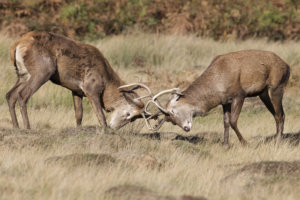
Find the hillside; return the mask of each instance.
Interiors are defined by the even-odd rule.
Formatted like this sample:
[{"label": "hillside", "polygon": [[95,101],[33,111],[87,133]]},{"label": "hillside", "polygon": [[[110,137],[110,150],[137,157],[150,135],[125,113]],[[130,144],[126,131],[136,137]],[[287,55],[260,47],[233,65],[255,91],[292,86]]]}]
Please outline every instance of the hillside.
[{"label": "hillside", "polygon": [[210,37],[214,39],[243,39],[257,37],[266,37],[272,40],[300,39],[300,13],[299,0],[269,0],[265,1],[257,0],[190,0],[183,1],[179,0],[90,0],[83,1],[73,0],[0,0],[0,20],[1,30],[11,36],[17,36],[30,30],[44,30],[57,32],[78,39],[95,39],[114,34],[127,33],[137,30],[150,33],[167,33],[192,34],[199,36]]}]

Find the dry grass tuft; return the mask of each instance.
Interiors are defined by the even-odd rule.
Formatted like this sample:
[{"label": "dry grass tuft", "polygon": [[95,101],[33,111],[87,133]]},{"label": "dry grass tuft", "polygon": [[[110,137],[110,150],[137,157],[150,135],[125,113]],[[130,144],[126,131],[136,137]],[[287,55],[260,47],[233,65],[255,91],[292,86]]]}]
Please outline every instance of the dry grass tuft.
[{"label": "dry grass tuft", "polygon": [[105,154],[98,154],[86,153],[84,154],[72,154],[64,156],[59,156],[51,157],[45,160],[46,163],[49,164],[60,164],[67,165],[70,167],[76,167],[84,165],[92,166],[96,166],[101,165],[108,163],[113,163],[116,161],[115,160],[112,156]]},{"label": "dry grass tuft", "polygon": [[247,165],[246,165],[238,171],[241,172],[245,172],[255,174],[259,173],[265,175],[279,175],[277,174],[284,175],[293,175],[300,174],[300,161],[286,162],[288,161],[262,161],[260,162],[254,163]]},{"label": "dry grass tuft", "polygon": [[220,181],[224,184],[232,184],[236,187],[246,188],[247,187],[252,189],[260,187],[277,187],[283,184],[290,184],[295,185],[299,184],[300,172],[300,161],[261,161],[245,165],[230,175]]},{"label": "dry grass tuft", "polygon": [[111,188],[106,191],[106,198],[118,199],[123,200],[206,200],[206,198],[202,197],[194,197],[185,195],[181,197],[163,196],[159,195],[156,193],[150,190],[140,186],[132,185],[119,185],[121,186],[116,186]]},{"label": "dry grass tuft", "polygon": [[129,165],[133,167],[152,168],[150,169],[158,168],[158,169],[164,165],[155,157],[151,155],[136,153],[138,152],[121,152],[113,154],[114,159],[115,158],[124,165]]}]

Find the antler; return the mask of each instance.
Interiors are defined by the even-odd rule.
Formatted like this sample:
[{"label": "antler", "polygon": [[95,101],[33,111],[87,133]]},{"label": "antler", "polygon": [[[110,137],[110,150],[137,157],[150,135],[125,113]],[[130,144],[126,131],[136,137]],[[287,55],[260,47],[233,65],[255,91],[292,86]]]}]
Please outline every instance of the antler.
[{"label": "antler", "polygon": [[158,124],[154,127],[152,127],[149,121],[151,119],[155,117],[156,117],[162,113],[158,112],[156,114],[149,116],[151,117],[146,118],[143,112],[142,115],[146,123],[147,128],[151,130],[155,130],[154,131],[159,129],[165,121],[165,120],[164,118],[160,120],[159,124]]},{"label": "antler", "polygon": [[[165,114],[169,114],[169,110],[168,112],[164,107],[162,107],[157,98],[162,95],[164,94],[171,93],[175,93],[179,95],[183,95],[180,92],[179,88],[172,88],[174,89],[170,89],[162,91],[157,94],[150,99],[147,103],[144,109],[144,112],[149,115],[151,116],[147,118],[146,118],[144,114],[142,115],[145,120],[146,124],[148,128],[149,129],[153,130],[157,130],[162,126],[165,121],[165,118],[161,119],[157,125],[155,126],[157,127],[152,127],[149,121],[149,120],[158,116],[163,113]],[[161,111],[159,111],[153,115],[149,112],[148,111],[147,109],[150,104],[151,103],[152,103],[156,105],[159,109]]]},{"label": "antler", "polygon": [[174,89],[170,89],[159,92],[159,93],[152,97],[152,99],[148,101],[145,107],[145,110],[148,115],[150,113],[147,111],[147,107],[148,107],[150,103],[154,103],[163,113],[167,114],[170,112],[168,111],[163,107],[162,107],[157,99],[160,96],[164,94],[171,93],[175,93],[181,95],[183,95],[180,92],[179,88],[172,88]]},{"label": "antler", "polygon": [[[130,83],[132,84],[127,84],[119,87],[118,89],[122,89],[134,86],[136,87],[126,91],[132,91],[141,88],[143,88],[147,90],[149,94],[141,97],[136,98],[136,100],[143,99],[143,98],[152,97],[147,103],[145,107],[144,108],[144,113],[142,113],[142,117],[143,117],[146,123],[147,128],[151,130],[158,130],[162,125],[165,121],[165,119],[161,119],[158,124],[154,127],[152,127],[149,121],[149,120],[157,117],[162,114],[160,113],[168,114],[169,112],[163,107],[162,107],[157,98],[162,95],[164,94],[171,93],[175,93],[181,95],[179,88],[175,88],[162,91],[155,95],[154,95],[149,87],[142,83]],[[154,114],[154,115],[149,112],[148,111],[147,109],[150,104],[151,103],[152,103],[156,105],[159,109],[160,111]],[[151,117],[146,118],[145,114],[147,114]]]},{"label": "antler", "polygon": [[[149,103],[150,102],[148,102],[144,109],[144,113],[142,113],[142,117],[143,117],[146,123],[147,128],[151,130],[157,130],[161,127],[164,122],[164,120],[161,120],[159,124],[155,127],[152,127],[149,121],[151,119],[156,117],[162,113],[160,112],[158,112],[153,115],[145,109],[148,107]],[[130,83],[132,84],[127,84],[119,87],[119,89],[123,89],[129,87],[135,86],[135,87],[127,91],[132,91],[139,88],[143,88],[147,90],[149,94],[141,97],[136,98],[136,100],[137,100],[149,97],[153,97],[154,96],[150,88],[144,84],[142,83]],[[150,116],[147,119],[145,115],[146,114]]]},{"label": "antler", "polygon": [[149,94],[141,97],[136,98],[136,100],[138,100],[149,97],[153,97],[153,94],[150,88],[144,84],[142,83],[130,83],[132,84],[127,84],[119,87],[118,89],[123,89],[128,87],[135,86],[135,87],[129,90],[126,91],[131,91],[141,88],[143,88],[147,90]]}]

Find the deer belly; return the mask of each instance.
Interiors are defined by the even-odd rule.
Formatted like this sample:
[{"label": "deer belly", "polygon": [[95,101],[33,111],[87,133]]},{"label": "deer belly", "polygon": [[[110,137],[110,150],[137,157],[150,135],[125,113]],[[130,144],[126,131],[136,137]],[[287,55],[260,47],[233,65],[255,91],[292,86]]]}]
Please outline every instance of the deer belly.
[{"label": "deer belly", "polygon": [[52,82],[66,88],[79,94],[83,93],[81,88],[82,82],[79,78],[75,76],[75,77],[68,73],[65,73],[57,71],[50,79]]},{"label": "deer belly", "polygon": [[265,82],[257,82],[244,86],[243,87],[244,92],[248,95],[246,96],[253,96],[253,95],[255,96],[262,92],[266,87],[266,86]]}]

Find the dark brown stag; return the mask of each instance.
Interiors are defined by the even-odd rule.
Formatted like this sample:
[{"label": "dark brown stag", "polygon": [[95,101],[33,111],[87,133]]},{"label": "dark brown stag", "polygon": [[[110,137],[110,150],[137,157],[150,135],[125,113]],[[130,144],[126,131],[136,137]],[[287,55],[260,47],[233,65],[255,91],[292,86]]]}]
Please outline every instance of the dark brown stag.
[{"label": "dark brown stag", "polygon": [[[159,128],[164,121],[169,121],[179,126],[186,131],[190,131],[192,127],[192,118],[196,116],[205,114],[210,110],[218,105],[222,105],[224,116],[224,144],[228,144],[230,126],[235,132],[240,142],[246,145],[246,142],[242,136],[237,126],[237,121],[246,97],[250,97],[259,96],[262,101],[275,118],[277,128],[276,133],[277,139],[280,139],[283,133],[285,115],[282,104],[284,89],[289,79],[290,71],[288,64],[275,54],[269,51],[251,50],[245,50],[217,56],[211,63],[201,76],[194,81],[185,91],[181,92],[177,89],[172,89],[160,92],[151,99],[148,104],[152,102],[156,104],[161,111],[166,116],[157,128]],[[167,104],[165,109],[158,103],[157,98],[165,93],[174,93],[171,99]]]},{"label": "dark brown stag", "polygon": [[142,117],[144,112],[144,104],[133,90],[145,86],[142,84],[134,84],[134,89],[127,86],[127,90],[119,89],[124,83],[114,71],[98,49],[90,45],[78,42],[57,34],[39,31],[34,31],[26,34],[17,41],[11,48],[10,54],[12,63],[14,64],[18,78],[16,83],[6,95],[12,120],[13,127],[17,128],[19,127],[15,111],[15,105],[17,101],[19,102],[24,125],[25,128],[29,129],[30,125],[27,112],[27,101],[43,84],[49,80],[72,91],[77,126],[81,125],[83,113],[82,103],[82,99],[85,95],[89,99],[95,112],[99,122],[103,126],[107,126],[104,114],[103,109],[108,112],[112,111],[111,121],[109,127],[117,129],[137,118]]}]

